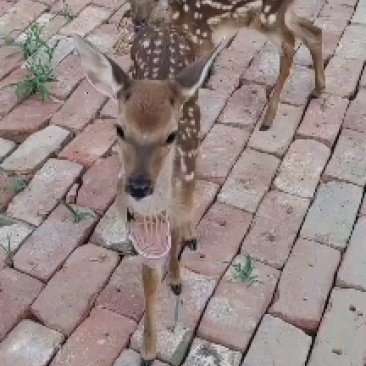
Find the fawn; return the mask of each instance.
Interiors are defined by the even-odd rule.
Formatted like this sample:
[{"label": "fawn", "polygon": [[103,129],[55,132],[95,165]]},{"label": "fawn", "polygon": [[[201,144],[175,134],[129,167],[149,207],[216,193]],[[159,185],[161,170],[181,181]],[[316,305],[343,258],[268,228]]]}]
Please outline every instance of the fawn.
[{"label": "fawn", "polygon": [[[181,291],[181,283],[179,257],[183,240],[194,247],[195,241],[194,227],[192,223],[193,195],[195,184],[195,162],[199,142],[200,110],[197,101],[197,94],[208,74],[214,60],[223,47],[223,43],[208,53],[197,59],[191,42],[180,29],[169,26],[155,27],[147,26],[136,35],[132,46],[131,55],[134,65],[132,78],[113,61],[79,36],[74,36],[75,44],[88,79],[97,89],[115,100],[118,105],[118,120],[116,126],[119,153],[121,157],[125,174],[119,182],[116,201],[120,217],[124,224],[128,225],[128,214],[144,216],[155,216],[165,212],[169,217],[171,236],[171,249],[169,265],[169,281],[172,291],[178,296]],[[159,269],[143,264],[142,273],[146,309],[141,357],[141,366],[151,365],[157,354],[156,297],[160,278]]]},{"label": "fawn", "polygon": [[186,31],[192,42],[198,55],[204,53],[213,48],[217,41],[225,35],[230,38],[240,29],[245,27],[254,29],[267,35],[277,46],[280,52],[280,67],[279,74],[268,105],[260,130],[264,131],[270,128],[277,113],[280,95],[290,72],[295,52],[294,47],[296,38],[302,41],[310,51],[313,62],[315,74],[315,88],[313,92],[313,97],[319,97],[325,87],[324,65],[322,58],[322,30],[306,19],[295,14],[292,7],[295,0],[129,0],[136,29],[148,23],[152,24],[169,23]]}]

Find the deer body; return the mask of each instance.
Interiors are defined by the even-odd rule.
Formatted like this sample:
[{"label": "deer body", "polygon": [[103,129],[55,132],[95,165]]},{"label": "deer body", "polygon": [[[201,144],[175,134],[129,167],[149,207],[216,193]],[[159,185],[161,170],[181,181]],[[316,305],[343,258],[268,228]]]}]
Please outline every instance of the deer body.
[{"label": "deer body", "polygon": [[[156,3],[152,0],[130,0],[133,17],[137,26],[142,23],[155,23],[168,22],[184,30],[193,43],[196,54],[201,55],[214,47],[223,36],[230,38],[235,35],[237,31],[243,28],[252,28],[268,36],[278,47],[280,55],[280,69],[277,81],[272,94],[269,98],[268,107],[260,130],[267,130],[271,126],[277,111],[281,92],[290,72],[295,52],[294,47],[296,38],[302,41],[310,51],[313,60],[315,75],[315,83],[314,96],[319,96],[325,87],[324,67],[322,57],[322,30],[306,19],[296,15],[291,8],[295,0],[162,0]],[[168,5],[162,2],[168,1]]]},{"label": "deer body", "polygon": [[[169,267],[169,278],[172,291],[178,296],[181,291],[181,282],[179,260],[182,241],[194,245],[195,239],[191,216],[193,205],[193,195],[195,180],[195,163],[199,140],[200,110],[197,101],[197,93],[204,81],[216,56],[221,51],[222,45],[196,60],[192,42],[179,27],[164,25],[159,27],[146,26],[139,32],[134,40],[131,53],[134,66],[132,79],[115,63],[80,37],[74,36],[75,41],[82,65],[90,82],[98,89],[115,100],[118,105],[118,121],[116,127],[118,138],[118,151],[123,164],[124,176],[119,180],[116,202],[121,221],[128,226],[128,211],[134,216],[155,217],[163,213],[169,215],[171,231],[171,249]],[[144,289],[146,310],[141,365],[146,366],[151,365],[156,356],[157,340],[156,297],[160,277],[158,269],[143,265],[142,274]]]}]

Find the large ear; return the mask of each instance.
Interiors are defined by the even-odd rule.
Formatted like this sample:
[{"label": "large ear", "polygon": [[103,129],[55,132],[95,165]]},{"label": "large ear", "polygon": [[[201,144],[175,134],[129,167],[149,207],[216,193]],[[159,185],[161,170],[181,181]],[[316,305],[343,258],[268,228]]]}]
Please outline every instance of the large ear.
[{"label": "large ear", "polygon": [[216,46],[214,50],[198,59],[196,61],[189,65],[178,74],[173,82],[173,88],[177,89],[180,95],[186,100],[192,97],[204,83],[216,58],[227,44],[229,40],[223,38],[220,43]]},{"label": "large ear", "polygon": [[81,64],[89,80],[94,87],[103,93],[115,99],[117,98],[117,95],[120,90],[128,88],[131,83],[131,79],[116,63],[94,47],[87,41],[78,35],[74,35],[73,39],[81,61]]}]

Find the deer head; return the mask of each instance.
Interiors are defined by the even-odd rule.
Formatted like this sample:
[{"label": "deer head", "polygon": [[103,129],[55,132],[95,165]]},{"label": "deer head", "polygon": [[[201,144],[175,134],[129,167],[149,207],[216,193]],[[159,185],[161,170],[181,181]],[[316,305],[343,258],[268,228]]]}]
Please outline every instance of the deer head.
[{"label": "deer head", "polygon": [[79,36],[74,36],[74,41],[81,60],[82,66],[88,79],[95,88],[115,100],[118,105],[118,116],[117,131],[119,151],[121,156],[125,173],[126,192],[134,199],[140,200],[153,194],[155,189],[159,182],[170,180],[171,181],[180,114],[184,102],[195,95],[205,80],[208,74],[213,61],[224,46],[224,42],[207,55],[200,58],[185,68],[172,80],[159,81],[155,80],[134,80],[116,63]]}]

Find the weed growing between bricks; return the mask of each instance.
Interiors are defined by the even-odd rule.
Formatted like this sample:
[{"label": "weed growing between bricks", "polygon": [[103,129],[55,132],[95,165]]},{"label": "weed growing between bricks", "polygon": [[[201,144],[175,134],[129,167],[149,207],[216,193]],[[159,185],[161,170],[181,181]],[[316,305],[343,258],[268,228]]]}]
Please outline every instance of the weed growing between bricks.
[{"label": "weed growing between bricks", "polygon": [[66,0],[62,0],[62,8],[59,14],[65,18],[68,22],[71,22],[75,17],[75,16],[72,12],[70,7],[67,1]]},{"label": "weed growing between bricks", "polygon": [[233,270],[232,271],[233,278],[241,282],[245,283],[250,287],[256,283],[263,283],[258,279],[258,275],[254,273],[254,268],[252,260],[249,256],[247,256],[245,262],[246,263],[239,262],[232,265]]},{"label": "weed growing between bricks", "polygon": [[11,248],[11,239],[9,234],[6,239],[6,243],[0,243],[0,247],[1,251],[3,251],[5,255],[5,264],[9,266],[12,266],[13,264],[13,259],[14,253]]},{"label": "weed growing between bricks", "polygon": [[73,207],[65,201],[61,201],[61,202],[70,212],[72,214],[73,220],[74,223],[78,223],[88,218],[94,218],[95,216],[95,214],[91,212],[78,210]]},{"label": "weed growing between bricks", "polygon": [[2,174],[6,175],[10,177],[10,182],[1,189],[4,191],[8,191],[9,190],[14,194],[12,195],[16,195],[22,191],[27,187],[27,181],[19,176],[15,174],[13,175],[9,175],[4,169],[0,167],[0,174]]},{"label": "weed growing between bricks", "polygon": [[7,87],[14,85],[16,85],[16,94],[19,99],[26,99],[39,92],[43,100],[49,97],[49,92],[45,84],[47,82],[54,81],[54,71],[53,58],[55,50],[58,44],[57,40],[53,46],[48,45],[42,34],[44,26],[36,22],[35,21],[29,28],[25,35],[24,40],[17,40],[12,37],[11,33],[5,37],[5,43],[6,45],[18,47],[22,51],[25,62],[25,66],[30,75],[22,80],[14,84],[7,85]]}]

